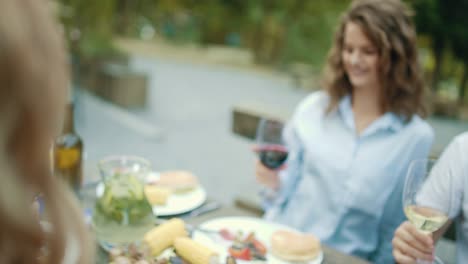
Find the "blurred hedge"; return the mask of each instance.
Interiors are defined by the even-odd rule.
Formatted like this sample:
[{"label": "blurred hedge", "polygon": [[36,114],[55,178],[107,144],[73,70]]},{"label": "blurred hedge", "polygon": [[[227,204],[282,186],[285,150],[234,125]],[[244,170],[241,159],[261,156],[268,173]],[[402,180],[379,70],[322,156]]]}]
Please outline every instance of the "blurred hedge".
[{"label": "blurred hedge", "polygon": [[[144,39],[163,38],[177,43],[196,43],[202,45],[218,44],[246,48],[251,50],[257,63],[276,65],[285,65],[299,62],[311,65],[318,70],[323,64],[332,40],[334,28],[341,13],[351,1],[347,0],[316,0],[312,1],[296,0],[168,0],[57,0],[60,5],[60,15],[65,27],[73,52],[85,57],[90,57],[118,53],[112,45],[112,37],[116,34]],[[468,0],[405,0],[417,10],[415,20],[420,36],[426,36],[421,47],[428,79],[435,90],[448,91],[446,83],[456,83],[455,97],[462,103],[465,96],[465,88],[468,81],[468,32],[468,17],[464,13],[468,8]]]},{"label": "blurred hedge", "polygon": [[[220,44],[248,48],[254,51],[257,63],[277,64],[298,61],[320,66],[324,59],[332,37],[333,28],[340,12],[345,8],[349,1],[343,0],[328,1],[324,0],[313,1],[291,0],[207,0],[203,1],[177,0],[102,0],[98,1],[86,0],[60,0],[62,8],[62,19],[68,32],[80,30],[80,44],[75,46],[79,52],[88,53],[98,53],[101,47],[106,47],[105,40],[110,38],[114,34],[136,37],[149,38],[156,36],[163,37],[178,43]],[[96,42],[97,48],[93,49],[89,44]]]}]

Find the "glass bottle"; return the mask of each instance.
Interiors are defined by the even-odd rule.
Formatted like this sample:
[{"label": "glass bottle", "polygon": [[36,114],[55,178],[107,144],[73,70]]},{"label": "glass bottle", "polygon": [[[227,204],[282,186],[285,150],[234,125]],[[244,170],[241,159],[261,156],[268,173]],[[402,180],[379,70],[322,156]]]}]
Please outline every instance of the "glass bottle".
[{"label": "glass bottle", "polygon": [[74,108],[72,103],[68,103],[66,107],[65,117],[62,132],[54,141],[53,154],[53,162],[54,174],[64,180],[72,189],[76,191],[80,188],[83,178],[83,171],[82,167],[83,163],[83,142],[80,136],[76,133],[74,125]]}]

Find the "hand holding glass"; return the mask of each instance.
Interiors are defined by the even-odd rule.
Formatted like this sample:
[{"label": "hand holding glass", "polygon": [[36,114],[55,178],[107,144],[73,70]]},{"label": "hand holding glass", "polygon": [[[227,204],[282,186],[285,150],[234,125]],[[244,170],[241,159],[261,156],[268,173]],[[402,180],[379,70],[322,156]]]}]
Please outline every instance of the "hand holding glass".
[{"label": "hand holding glass", "polygon": [[[403,204],[405,213],[410,222],[420,231],[427,234],[431,234],[439,229],[447,222],[449,209],[448,207],[443,208],[441,206],[434,202],[432,188],[436,181],[434,181],[434,177],[441,177],[435,173],[440,173],[433,170],[432,169],[435,164],[435,160],[429,159],[422,159],[411,162],[405,183],[403,194]],[[421,264],[432,263],[443,263],[436,256],[433,262],[429,262],[422,260],[417,260],[417,263]]]}]

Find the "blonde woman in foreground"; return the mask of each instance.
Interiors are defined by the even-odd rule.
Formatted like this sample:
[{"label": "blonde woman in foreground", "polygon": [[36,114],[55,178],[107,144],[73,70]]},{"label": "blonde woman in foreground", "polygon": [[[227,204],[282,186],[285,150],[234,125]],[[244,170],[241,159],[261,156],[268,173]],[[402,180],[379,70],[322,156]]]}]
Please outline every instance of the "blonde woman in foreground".
[{"label": "blonde woman in foreground", "polygon": [[[93,263],[91,247],[95,244],[90,242],[76,202],[70,192],[51,175],[49,168],[49,150],[51,139],[55,136],[63,115],[68,77],[68,67],[64,44],[59,34],[58,27],[48,10],[49,1],[33,0],[0,0],[0,263],[81,263],[86,264]],[[45,215],[52,227],[52,232],[45,232],[40,225],[35,212],[30,208],[34,197],[38,192],[42,195],[46,206]]]}]

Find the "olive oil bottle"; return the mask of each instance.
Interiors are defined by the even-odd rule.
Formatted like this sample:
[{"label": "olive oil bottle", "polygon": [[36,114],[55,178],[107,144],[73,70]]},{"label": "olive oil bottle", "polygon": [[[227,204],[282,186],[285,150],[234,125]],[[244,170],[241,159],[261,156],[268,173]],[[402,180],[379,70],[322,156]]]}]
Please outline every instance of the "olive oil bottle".
[{"label": "olive oil bottle", "polygon": [[62,131],[62,133],[55,139],[53,149],[53,162],[54,174],[65,181],[74,191],[78,191],[82,183],[83,177],[83,171],[82,167],[83,163],[83,142],[80,136],[76,133],[74,123],[74,108],[73,103],[68,103],[66,107],[65,116]]}]

